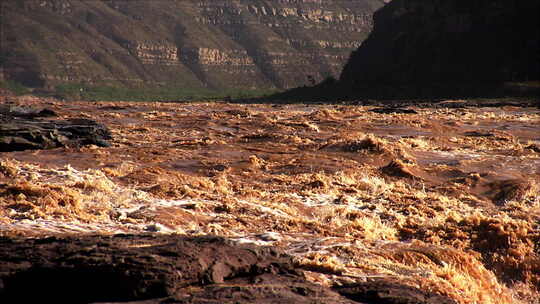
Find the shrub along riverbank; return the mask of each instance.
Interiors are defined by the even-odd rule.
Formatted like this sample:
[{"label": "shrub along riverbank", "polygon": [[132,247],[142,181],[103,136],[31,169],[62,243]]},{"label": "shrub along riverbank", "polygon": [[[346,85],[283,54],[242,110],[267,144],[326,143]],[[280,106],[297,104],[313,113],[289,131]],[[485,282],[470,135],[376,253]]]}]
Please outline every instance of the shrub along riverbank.
[{"label": "shrub along riverbank", "polygon": [[13,81],[4,81],[0,83],[0,87],[8,90],[17,95],[22,95],[31,93],[35,95],[53,97],[66,100],[70,99],[94,101],[193,101],[197,100],[232,99],[250,98],[261,97],[276,93],[276,90],[260,89],[240,89],[236,88],[232,89],[194,88],[168,87],[139,87],[135,88],[104,86],[94,86],[72,83],[59,85],[50,90],[29,88]]}]

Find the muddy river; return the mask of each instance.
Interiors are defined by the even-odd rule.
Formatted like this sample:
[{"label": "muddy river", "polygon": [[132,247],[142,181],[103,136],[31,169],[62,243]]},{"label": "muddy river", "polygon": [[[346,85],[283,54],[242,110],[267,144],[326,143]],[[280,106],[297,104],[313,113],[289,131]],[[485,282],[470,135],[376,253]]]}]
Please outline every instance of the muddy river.
[{"label": "muddy river", "polygon": [[327,285],[374,276],[399,280],[411,286],[426,288],[454,299],[460,303],[534,303],[540,287],[540,108],[518,102],[503,106],[465,106],[456,108],[403,106],[399,111],[380,105],[239,104],[220,102],[202,103],[66,102],[26,96],[10,98],[10,102],[20,106],[51,109],[59,115],[48,119],[89,118],[107,126],[112,133],[111,147],[86,146],[0,153],[0,234],[6,236],[31,236],[132,233],[195,235],[220,235],[242,243],[277,246],[292,255],[307,269],[326,271],[307,271],[310,281]]}]

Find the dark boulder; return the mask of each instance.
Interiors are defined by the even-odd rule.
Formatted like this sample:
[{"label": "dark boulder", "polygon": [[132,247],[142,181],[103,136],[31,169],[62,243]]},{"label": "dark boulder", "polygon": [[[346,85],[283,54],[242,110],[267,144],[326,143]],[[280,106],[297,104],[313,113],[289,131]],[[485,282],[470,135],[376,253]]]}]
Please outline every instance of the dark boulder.
[{"label": "dark boulder", "polygon": [[104,147],[111,145],[106,141],[112,139],[111,134],[107,127],[94,121],[86,119],[56,120],[40,120],[39,117],[48,117],[57,115],[52,111],[45,109],[40,111],[21,109],[6,111],[0,110],[0,152],[6,152],[27,150],[34,149],[50,149],[59,147],[93,145]]},{"label": "dark boulder", "polygon": [[56,117],[57,113],[52,110],[46,108],[42,109],[36,109],[27,107],[23,107],[11,105],[0,105],[0,117],[8,117],[27,118],[31,119],[35,118],[44,117]]},{"label": "dark boulder", "polygon": [[382,114],[418,114],[418,112],[412,109],[396,108],[377,108],[370,110],[372,112]]},{"label": "dark boulder", "polygon": [[308,282],[301,273],[294,268],[291,258],[271,248],[236,244],[223,238],[211,237],[151,236],[118,235],[114,236],[95,236],[71,238],[28,239],[24,240],[0,239],[0,299],[20,303],[47,303],[78,303],[144,301],[148,303],[305,303],[349,304],[357,303],[342,297],[331,289]]},{"label": "dark boulder", "polygon": [[0,238],[0,302],[5,303],[144,303],[148,304],[167,303],[198,304],[247,303],[304,304],[310,303],[329,304],[366,304],[385,303],[389,304],[406,303],[415,304],[456,303],[449,298],[383,279],[364,281],[350,285],[331,288],[309,282],[303,272],[290,256],[281,253],[278,249],[238,243],[224,238],[210,236],[192,237],[173,235],[148,235],[86,236],[36,239],[16,238]]}]

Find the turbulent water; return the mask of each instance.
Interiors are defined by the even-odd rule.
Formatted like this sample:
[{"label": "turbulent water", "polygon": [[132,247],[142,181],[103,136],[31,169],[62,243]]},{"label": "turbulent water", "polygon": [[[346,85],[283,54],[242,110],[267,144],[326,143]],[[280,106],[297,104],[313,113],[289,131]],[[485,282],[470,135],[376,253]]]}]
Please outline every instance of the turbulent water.
[{"label": "turbulent water", "polygon": [[53,109],[60,117],[47,119],[90,118],[108,126],[113,133],[112,147],[63,148],[2,153],[0,157],[0,234],[7,237],[85,234],[150,233],[192,235],[219,235],[244,243],[275,246],[294,256],[312,282],[328,286],[373,278],[393,281],[448,297],[459,303],[515,303],[519,301],[534,303],[540,286],[540,144],[540,110],[525,100],[473,101],[447,101],[419,106],[405,105],[397,110],[375,104],[342,105],[195,103],[66,102],[26,96],[8,98],[14,105]]}]

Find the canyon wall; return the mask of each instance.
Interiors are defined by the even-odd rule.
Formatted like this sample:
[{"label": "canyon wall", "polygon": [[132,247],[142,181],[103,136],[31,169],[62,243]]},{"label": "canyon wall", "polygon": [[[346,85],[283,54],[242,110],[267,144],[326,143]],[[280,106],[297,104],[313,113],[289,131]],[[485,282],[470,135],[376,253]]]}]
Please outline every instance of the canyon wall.
[{"label": "canyon wall", "polygon": [[94,85],[200,87],[219,88],[287,88],[309,84],[308,75],[318,82],[326,77],[339,75],[352,50],[356,49],[372,29],[372,14],[385,4],[382,0],[200,0],[101,0],[21,0],[2,2],[0,62],[4,77],[34,87],[51,87],[64,83],[80,83]]},{"label": "canyon wall", "polygon": [[457,0],[453,1],[439,0],[426,1],[418,0],[395,0],[374,14],[374,28],[369,37],[352,56],[341,76],[341,82],[359,89],[375,85],[406,85],[419,87],[434,84],[467,84],[492,83],[512,81],[540,80],[540,70],[540,0],[505,1],[501,0]]}]

